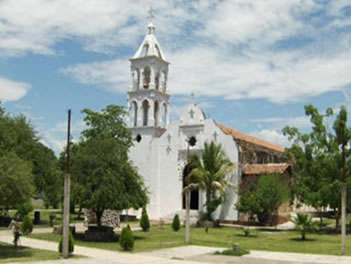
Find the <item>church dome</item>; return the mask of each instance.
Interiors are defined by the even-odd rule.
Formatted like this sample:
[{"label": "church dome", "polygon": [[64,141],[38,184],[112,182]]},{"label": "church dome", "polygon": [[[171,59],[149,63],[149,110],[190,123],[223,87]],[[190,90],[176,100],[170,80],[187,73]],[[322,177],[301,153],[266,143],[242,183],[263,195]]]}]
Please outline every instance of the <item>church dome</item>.
[{"label": "church dome", "polygon": [[155,36],[155,34],[154,36],[155,27],[151,21],[148,26],[148,33],[145,37],[142,43],[132,59],[136,59],[151,56],[155,56],[165,61],[166,61],[166,59]]},{"label": "church dome", "polygon": [[181,115],[180,121],[180,125],[203,125],[206,118],[206,116],[202,109],[200,109],[197,105],[192,102],[187,107],[183,112]]}]

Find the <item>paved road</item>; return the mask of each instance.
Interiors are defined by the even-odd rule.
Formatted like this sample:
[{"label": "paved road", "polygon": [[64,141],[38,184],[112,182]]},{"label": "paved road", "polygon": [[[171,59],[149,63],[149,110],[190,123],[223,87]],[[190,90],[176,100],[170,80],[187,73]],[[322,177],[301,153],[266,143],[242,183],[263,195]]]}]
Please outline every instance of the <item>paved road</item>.
[{"label": "paved road", "polygon": [[[88,258],[49,261],[41,262],[47,264],[90,264],[94,263],[113,264],[151,264],[182,264],[217,263],[233,264],[237,263],[244,264],[331,264],[351,264],[351,257],[326,256],[321,255],[286,253],[258,251],[251,251],[251,253],[242,257],[220,256],[214,256],[213,252],[221,249],[217,248],[196,246],[186,246],[174,248],[156,250],[148,252],[138,253],[125,253],[100,249],[75,246],[75,254],[81,255]],[[32,239],[22,236],[21,241],[22,246],[57,251],[57,243],[40,240]],[[0,242],[12,243],[12,233],[9,231],[0,231]],[[33,264],[39,262],[30,262]],[[43,232],[39,230],[35,232]]]}]

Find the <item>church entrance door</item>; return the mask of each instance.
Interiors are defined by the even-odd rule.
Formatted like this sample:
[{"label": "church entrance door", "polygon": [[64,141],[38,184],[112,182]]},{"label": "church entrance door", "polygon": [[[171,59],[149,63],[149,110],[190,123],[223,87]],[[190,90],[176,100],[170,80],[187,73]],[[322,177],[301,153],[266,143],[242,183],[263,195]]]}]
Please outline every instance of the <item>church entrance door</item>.
[{"label": "church entrance door", "polygon": [[[193,190],[191,191],[190,202],[190,209],[193,210],[199,210],[199,191],[197,190]],[[188,174],[190,174],[190,173],[192,169],[189,165],[186,165],[183,171],[183,189],[187,186],[186,181],[185,181]],[[186,209],[185,200],[185,195],[183,194],[182,204],[182,208],[185,209]]]}]

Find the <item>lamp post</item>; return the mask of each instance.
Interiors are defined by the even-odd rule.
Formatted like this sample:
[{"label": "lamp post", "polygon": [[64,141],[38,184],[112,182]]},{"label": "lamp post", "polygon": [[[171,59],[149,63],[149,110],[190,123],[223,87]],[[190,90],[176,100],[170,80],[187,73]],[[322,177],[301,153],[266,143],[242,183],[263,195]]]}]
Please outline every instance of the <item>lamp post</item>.
[{"label": "lamp post", "polygon": [[185,232],[185,243],[188,244],[190,243],[190,197],[191,191],[188,187],[190,183],[189,174],[190,174],[189,155],[190,146],[195,146],[196,142],[196,138],[193,136],[188,139],[187,143],[187,174],[185,180],[187,186],[186,187],[185,193],[186,213]]}]

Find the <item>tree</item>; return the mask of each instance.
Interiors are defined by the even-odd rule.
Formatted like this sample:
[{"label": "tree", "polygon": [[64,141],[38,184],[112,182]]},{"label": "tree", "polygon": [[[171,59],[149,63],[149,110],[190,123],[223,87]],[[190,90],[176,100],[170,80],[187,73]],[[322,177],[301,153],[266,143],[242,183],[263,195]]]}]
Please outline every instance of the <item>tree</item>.
[{"label": "tree", "polygon": [[306,233],[309,232],[314,231],[316,228],[316,222],[314,222],[311,215],[299,213],[293,218],[293,223],[295,224],[295,228],[301,232],[301,240],[306,240]]},{"label": "tree", "polygon": [[142,213],[140,221],[140,226],[144,232],[148,231],[150,227],[150,224],[148,215],[145,206],[142,210]]},{"label": "tree", "polygon": [[351,129],[347,127],[347,112],[346,107],[342,106],[338,115],[337,116],[333,127],[335,131],[336,137],[336,143],[341,151],[340,168],[340,177],[341,185],[340,183],[341,193],[341,216],[342,222],[341,226],[342,242],[341,251],[341,255],[346,255],[346,219],[347,197],[347,182],[346,175],[347,171],[346,164],[346,157],[351,155],[350,151],[349,142],[351,138]]},{"label": "tree", "polygon": [[260,223],[272,223],[273,215],[276,214],[281,204],[288,200],[289,196],[289,188],[286,182],[285,177],[277,174],[263,174],[258,179],[250,181],[249,182],[245,181],[241,184],[239,192],[240,197],[238,203],[235,205],[239,212],[247,213],[251,216],[256,215]]},{"label": "tree", "polygon": [[11,208],[15,208],[27,202],[29,202],[34,190],[33,181],[31,171],[31,167],[30,163],[20,159],[14,152],[10,152],[5,154],[0,154],[0,208],[8,209]]},{"label": "tree", "polygon": [[121,210],[131,208],[137,209],[146,205],[147,201],[146,191],[142,180],[137,171],[128,158],[128,149],[132,144],[132,140],[129,129],[125,125],[124,120],[125,112],[122,107],[114,105],[109,105],[99,113],[88,109],[82,110],[86,115],[84,119],[88,128],[82,132],[82,136],[75,153],[72,153],[72,166],[71,170],[76,180],[74,182],[78,183],[82,187],[81,194],[82,205],[87,208],[95,212],[97,219],[97,224],[101,226],[101,218],[105,209]]},{"label": "tree", "polygon": [[346,221],[345,217],[346,213],[346,196],[347,188],[350,188],[350,180],[346,178],[346,172],[349,166],[346,162],[349,158],[351,153],[349,143],[351,136],[350,128],[347,125],[347,112],[345,107],[341,107],[338,115],[336,116],[332,132],[324,118],[329,118],[333,116],[333,110],[328,108],[325,114],[321,115],[316,108],[311,105],[306,105],[305,108],[306,115],[309,116],[312,124],[312,132],[304,134],[300,133],[296,128],[288,127],[283,129],[284,134],[289,136],[289,140],[293,141],[293,145],[287,152],[294,164],[294,191],[295,195],[299,200],[316,208],[324,207],[328,206],[336,210],[336,229],[338,232],[340,213],[342,216],[342,246],[341,253],[344,254],[345,250]]},{"label": "tree", "polygon": [[205,190],[206,194],[206,199],[205,204],[207,211],[206,217],[210,222],[212,219],[212,214],[222,202],[226,188],[228,185],[227,176],[233,172],[235,168],[235,166],[226,156],[220,145],[210,142],[212,143],[205,143],[202,157],[195,155],[191,157],[190,164],[193,169],[190,174],[189,177],[191,184],[188,185],[189,188],[199,188]]},{"label": "tree", "polygon": [[[56,158],[52,150],[48,148],[41,143],[36,131],[30,121],[23,115],[11,115],[6,113],[0,104],[0,155],[6,156],[11,155],[12,159],[14,154],[20,159],[16,162],[27,162],[31,167],[29,171],[33,176],[32,179],[35,187],[34,192],[37,195],[44,195],[48,194],[52,196],[57,185],[55,181],[58,177],[54,172],[56,168]],[[46,190],[48,186],[50,189]]]}]

